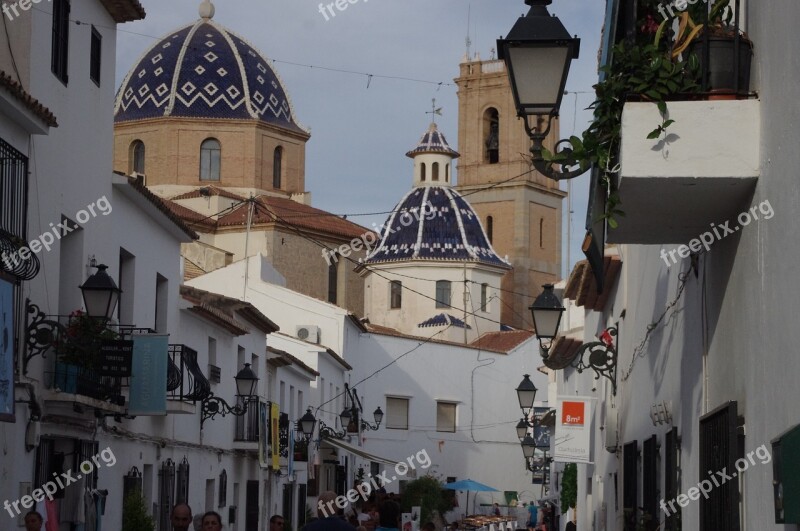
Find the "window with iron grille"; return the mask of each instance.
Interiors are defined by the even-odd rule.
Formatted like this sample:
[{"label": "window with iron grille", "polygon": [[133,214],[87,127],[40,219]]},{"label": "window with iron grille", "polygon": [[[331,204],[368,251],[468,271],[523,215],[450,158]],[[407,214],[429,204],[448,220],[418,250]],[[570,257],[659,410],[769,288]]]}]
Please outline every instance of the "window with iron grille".
[{"label": "window with iron grille", "polygon": [[[665,465],[665,491],[664,500],[668,502],[677,498],[680,485],[680,448],[678,432],[678,428],[674,427],[666,434],[664,455]],[[675,512],[670,509],[669,514],[665,516],[665,520],[664,531],[680,531],[681,506],[676,503],[674,503]]]},{"label": "window with iron grille", "polygon": [[27,214],[28,180],[28,158],[22,153],[0,138],[0,229],[18,237],[23,240],[27,240],[26,226]]},{"label": "window with iron grille", "polygon": [[658,488],[658,461],[659,453],[657,437],[658,436],[654,435],[643,442],[642,491],[643,496],[642,505],[644,512],[643,518],[645,522],[645,527],[647,531],[654,531],[659,527],[660,512],[658,508],[659,493]]},{"label": "window with iron grille", "polygon": [[633,441],[623,446],[623,499],[624,531],[637,531],[638,511],[638,441]]},{"label": "window with iron grille", "polygon": [[53,0],[52,50],[51,59],[51,70],[59,80],[66,84],[68,81],[68,62],[69,40],[69,18],[71,9],[70,4],[70,0]]},{"label": "window with iron grille", "polygon": [[219,477],[218,507],[219,508],[224,508],[227,504],[227,473],[225,469],[223,469]]},{"label": "window with iron grille", "polygon": [[92,25],[91,36],[90,59],[90,79],[98,86],[100,86],[101,72],[101,61],[102,37],[98,30]]},{"label": "window with iron grille", "polygon": [[188,503],[189,495],[188,496],[189,484],[189,473],[190,467],[187,459],[185,456],[177,468],[176,491],[175,498],[176,496],[176,504],[183,503]]},{"label": "window with iron grille", "polygon": [[[735,469],[735,462],[740,456],[737,428],[737,402],[733,401],[700,418],[700,481],[708,479],[709,470],[712,474],[724,471],[728,474]],[[739,483],[736,477],[712,488],[707,498],[705,496],[700,499],[700,528],[704,531],[740,531],[739,510]]]},{"label": "window with iron grille", "polygon": [[158,496],[158,531],[171,531],[170,514],[172,508],[175,504],[175,462],[168,458],[162,464],[158,474],[159,487]]}]

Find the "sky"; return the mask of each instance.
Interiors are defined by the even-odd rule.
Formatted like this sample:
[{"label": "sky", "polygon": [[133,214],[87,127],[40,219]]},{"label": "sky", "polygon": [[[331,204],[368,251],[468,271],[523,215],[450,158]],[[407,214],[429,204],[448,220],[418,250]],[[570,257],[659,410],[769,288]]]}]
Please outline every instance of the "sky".
[{"label": "sky", "polygon": [[[432,97],[443,111],[437,122],[451,145],[457,149],[458,102],[454,80],[467,50],[467,35],[471,41],[471,53],[490,59],[498,37],[505,36],[518,18],[529,10],[522,0],[356,0],[334,16],[320,14],[319,0],[212,0],[216,9],[214,20],[247,40],[272,61],[291,99],[297,120],[312,132],[306,147],[306,189],[312,192],[312,206],[346,216],[369,229],[380,225],[412,184],[412,161],[404,154],[415,146],[429,125]],[[605,0],[555,0],[548,10],[559,17],[569,32],[581,38],[580,57],[571,68],[561,109],[561,137],[583,132],[591,116],[586,108],[593,100],[592,85],[597,81],[597,55],[605,7]],[[200,0],[140,0],[147,13],[145,20],[119,25],[117,52],[117,88],[139,57],[164,35],[197,19]],[[583,237],[588,190],[588,173],[571,181],[572,228],[568,252],[566,228],[569,203],[564,203],[562,275],[566,275],[568,255],[570,266],[583,257],[579,247]]]}]

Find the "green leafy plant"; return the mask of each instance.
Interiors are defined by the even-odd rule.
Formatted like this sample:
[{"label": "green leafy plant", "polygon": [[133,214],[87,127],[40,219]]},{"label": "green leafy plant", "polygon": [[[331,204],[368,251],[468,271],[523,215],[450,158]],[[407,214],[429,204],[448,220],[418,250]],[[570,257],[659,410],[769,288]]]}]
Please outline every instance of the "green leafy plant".
[{"label": "green leafy plant", "polygon": [[425,522],[430,521],[434,511],[441,515],[450,510],[453,506],[454,492],[443,488],[439,480],[432,476],[427,475],[409,482],[406,486],[401,499],[401,506],[404,512],[410,512],[412,507],[417,506],[421,507],[420,521]]},{"label": "green leafy plant", "polygon": [[135,488],[124,500],[123,507],[122,527],[121,531],[155,531],[155,524],[147,509],[147,504],[140,490]]},{"label": "green leafy plant", "polygon": [[99,363],[100,349],[103,340],[114,340],[119,338],[119,334],[112,330],[107,328],[104,321],[89,316],[80,310],[75,310],[70,314],[68,323],[64,331],[54,342],[54,346],[57,350],[61,362],[67,364],[74,365],[90,369],[96,368]]},{"label": "green leafy plant", "polygon": [[560,499],[561,503],[562,514],[566,514],[569,508],[575,508],[577,501],[577,465],[574,463],[569,463],[565,466],[562,478],[561,495]]}]

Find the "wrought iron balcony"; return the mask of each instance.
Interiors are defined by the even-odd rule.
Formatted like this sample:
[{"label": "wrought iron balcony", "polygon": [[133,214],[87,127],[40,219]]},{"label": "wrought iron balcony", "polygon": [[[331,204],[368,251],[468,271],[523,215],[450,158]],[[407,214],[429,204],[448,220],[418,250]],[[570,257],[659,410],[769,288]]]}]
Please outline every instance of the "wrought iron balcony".
[{"label": "wrought iron balcony", "polygon": [[167,399],[172,400],[192,402],[203,400],[211,395],[211,389],[209,381],[202,372],[197,362],[197,352],[184,344],[170,344],[169,348],[167,380]]},{"label": "wrought iron balcony", "polygon": [[[235,417],[235,441],[240,442],[253,442],[257,443],[259,440],[259,401],[257,397],[248,401],[246,412],[243,415]],[[239,399],[241,404],[241,399]]]}]

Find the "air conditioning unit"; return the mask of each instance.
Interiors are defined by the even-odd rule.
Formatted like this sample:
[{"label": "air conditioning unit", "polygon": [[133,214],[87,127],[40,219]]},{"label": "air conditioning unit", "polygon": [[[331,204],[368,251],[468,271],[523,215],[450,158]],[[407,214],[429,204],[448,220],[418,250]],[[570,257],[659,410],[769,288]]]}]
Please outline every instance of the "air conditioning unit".
[{"label": "air conditioning unit", "polygon": [[296,332],[296,336],[300,339],[317,344],[321,343],[320,342],[320,330],[318,326],[310,325],[302,325],[297,327]]}]

